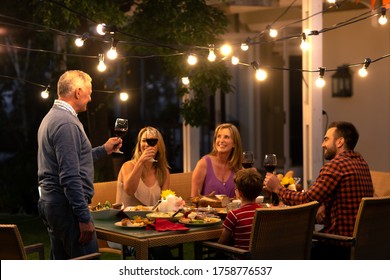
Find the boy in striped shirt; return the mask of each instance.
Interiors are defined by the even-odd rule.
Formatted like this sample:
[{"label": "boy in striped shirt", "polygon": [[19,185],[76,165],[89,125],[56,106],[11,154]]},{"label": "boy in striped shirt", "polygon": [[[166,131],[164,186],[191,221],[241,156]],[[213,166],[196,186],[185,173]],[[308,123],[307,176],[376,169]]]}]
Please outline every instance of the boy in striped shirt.
[{"label": "boy in striped shirt", "polygon": [[241,207],[237,209],[229,211],[223,225],[223,230],[218,242],[222,244],[230,245],[244,249],[249,249],[249,244],[251,231],[255,209],[261,206],[255,202],[256,198],[262,190],[263,184],[263,179],[261,174],[254,169],[244,169],[237,171],[234,177],[234,182],[236,187],[235,190],[236,197],[241,200]]}]

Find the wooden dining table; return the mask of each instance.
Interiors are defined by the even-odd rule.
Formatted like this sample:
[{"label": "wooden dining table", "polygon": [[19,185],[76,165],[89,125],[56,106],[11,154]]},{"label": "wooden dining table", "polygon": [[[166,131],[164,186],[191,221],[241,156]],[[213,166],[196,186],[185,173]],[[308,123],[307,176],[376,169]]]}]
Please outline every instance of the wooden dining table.
[{"label": "wooden dining table", "polygon": [[136,252],[135,258],[141,260],[147,260],[149,256],[149,248],[167,245],[171,245],[183,243],[203,241],[213,239],[218,239],[222,232],[222,222],[213,225],[201,226],[190,226],[188,231],[160,231],[144,229],[137,229],[123,228],[115,225],[116,221],[112,220],[94,220],[97,238],[108,241],[114,242],[125,245],[130,246],[135,248]]}]

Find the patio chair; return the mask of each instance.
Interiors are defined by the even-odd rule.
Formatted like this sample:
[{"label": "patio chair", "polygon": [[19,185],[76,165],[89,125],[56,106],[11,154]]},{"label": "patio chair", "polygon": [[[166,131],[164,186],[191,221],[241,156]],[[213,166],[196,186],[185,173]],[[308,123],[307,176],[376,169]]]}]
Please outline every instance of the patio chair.
[{"label": "patio chair", "polygon": [[[0,224],[0,260],[27,260],[29,254],[38,253],[39,259],[44,261],[44,247],[43,243],[38,243],[26,246],[25,247],[22,238],[18,229],[17,225],[13,224]],[[101,254],[99,253],[94,253],[74,258],[74,260],[78,260],[99,259]]]},{"label": "patio chair", "polygon": [[345,236],[316,232],[313,234],[313,238],[322,241],[341,242],[351,247],[351,259],[368,260],[390,260],[390,244],[389,240],[390,232],[390,196],[385,197],[371,197],[363,198],[360,204],[355,223],[353,235],[351,236]]},{"label": "patio chair", "polygon": [[209,241],[201,243],[202,247],[215,249],[234,256],[234,258],[243,259],[291,260],[310,259],[311,245],[316,213],[319,206],[318,202],[314,201],[305,204],[288,207],[260,208],[255,211],[250,240],[249,250],[245,250],[238,248]]}]

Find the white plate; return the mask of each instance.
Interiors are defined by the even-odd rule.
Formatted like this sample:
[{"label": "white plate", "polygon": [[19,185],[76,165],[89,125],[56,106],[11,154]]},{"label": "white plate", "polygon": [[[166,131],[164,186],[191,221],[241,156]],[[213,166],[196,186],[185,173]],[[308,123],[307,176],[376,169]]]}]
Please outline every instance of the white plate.
[{"label": "white plate", "polygon": [[101,220],[106,219],[113,219],[116,215],[117,214],[122,210],[118,209],[108,208],[110,209],[105,209],[94,211],[90,211],[93,218],[93,219],[97,219]]},{"label": "white plate", "polygon": [[146,214],[147,219],[148,218],[153,219],[159,218],[166,219],[173,221],[176,221],[183,217],[184,215],[183,213],[179,212],[176,216],[172,218],[172,217],[175,212],[153,212],[151,213]]},{"label": "white plate", "polygon": [[179,222],[180,223],[190,226],[208,226],[215,225],[221,222],[221,219],[219,218],[207,218],[204,220],[200,220],[204,222],[200,222],[196,223],[189,221],[180,219]]},{"label": "white plate", "polygon": [[135,206],[129,206],[125,208],[123,212],[131,219],[133,219],[134,216],[146,217],[147,214],[153,212],[151,209],[154,207],[152,206],[143,206],[142,208]]},{"label": "white plate", "polygon": [[116,222],[115,225],[116,226],[123,228],[134,229],[141,229],[146,227],[147,226],[143,223],[139,223],[135,224],[127,223],[127,225],[122,225],[122,222],[120,221],[118,222]]}]

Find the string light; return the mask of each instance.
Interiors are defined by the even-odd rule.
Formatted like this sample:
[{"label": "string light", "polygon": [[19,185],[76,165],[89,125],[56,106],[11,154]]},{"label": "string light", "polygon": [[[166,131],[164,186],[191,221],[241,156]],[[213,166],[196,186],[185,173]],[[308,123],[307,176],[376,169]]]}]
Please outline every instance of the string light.
[{"label": "string light", "polygon": [[190,54],[189,56],[188,54],[187,62],[189,65],[193,65],[197,64],[198,59],[197,58],[194,54]]},{"label": "string light", "polygon": [[129,94],[126,92],[120,92],[119,96],[120,100],[124,102],[128,100],[129,98]]},{"label": "string light", "polygon": [[98,71],[103,72],[105,71],[107,67],[106,66],[104,62],[104,54],[99,54],[99,63],[97,67]]},{"label": "string light", "polygon": [[233,56],[232,55],[231,62],[233,65],[237,65],[239,62],[239,58],[235,56]]},{"label": "string light", "polygon": [[221,51],[222,56],[226,57],[230,55],[232,51],[232,47],[229,44],[225,44],[221,46],[220,53]]},{"label": "string light", "polygon": [[378,20],[379,24],[381,25],[385,25],[387,22],[386,12],[386,8],[385,7],[381,7],[381,15],[379,19]]},{"label": "string light", "polygon": [[96,30],[98,34],[103,36],[104,35],[106,34],[106,27],[105,23],[100,23],[102,24],[98,24],[96,28]]},{"label": "string light", "polygon": [[269,34],[270,37],[272,38],[276,38],[278,34],[278,32],[275,28],[274,30],[270,25],[267,25],[266,29],[268,30]]},{"label": "string light", "polygon": [[246,40],[246,42],[243,42],[241,45],[241,50],[243,51],[247,51],[249,48],[249,43],[251,42],[251,38],[248,37]]},{"label": "string light", "polygon": [[76,40],[75,38],[75,44],[77,47],[81,47],[83,46],[85,41],[89,38],[89,34],[88,33],[84,33],[80,38],[79,36]]},{"label": "string light", "polygon": [[267,72],[262,69],[259,67],[259,63],[257,61],[253,61],[251,64],[251,65],[255,70],[255,76],[258,81],[264,81],[267,77]]},{"label": "string light", "polygon": [[216,57],[214,50],[214,48],[211,48],[209,49],[208,60],[211,62],[215,61]]},{"label": "string light", "polygon": [[315,83],[317,87],[322,88],[325,86],[324,73],[325,75],[326,68],[324,67],[319,67],[319,76],[316,81]]},{"label": "string light", "polygon": [[367,69],[371,62],[371,59],[370,58],[366,58],[364,62],[364,64],[362,68],[358,71],[360,77],[365,77],[369,74],[368,73]]},{"label": "string light", "polygon": [[189,77],[182,77],[181,80],[183,85],[189,85],[190,82]]},{"label": "string light", "polygon": [[108,58],[112,60],[116,59],[118,55],[116,49],[117,43],[118,45],[118,40],[113,38],[112,39],[112,44],[110,49],[107,53],[107,58]]},{"label": "string light", "polygon": [[300,47],[303,52],[306,52],[309,48],[309,43],[307,41],[307,36],[305,32],[302,32],[302,38],[301,42]]},{"label": "string light", "polygon": [[47,99],[49,96],[49,94],[48,87],[43,91],[41,92],[41,96],[43,99]]}]

